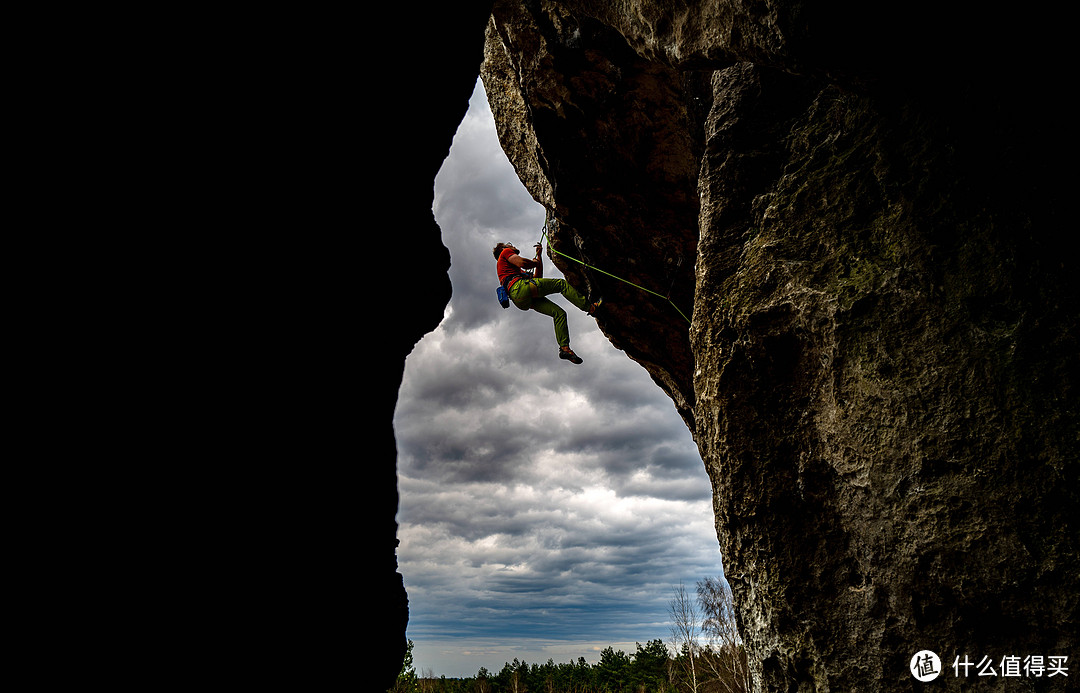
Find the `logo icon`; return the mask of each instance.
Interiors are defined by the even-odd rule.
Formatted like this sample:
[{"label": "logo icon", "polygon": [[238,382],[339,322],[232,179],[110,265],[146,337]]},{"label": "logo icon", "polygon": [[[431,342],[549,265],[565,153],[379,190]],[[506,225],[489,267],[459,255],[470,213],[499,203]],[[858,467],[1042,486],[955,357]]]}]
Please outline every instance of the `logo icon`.
[{"label": "logo icon", "polygon": [[929,650],[922,650],[915,654],[910,661],[910,670],[914,678],[921,682],[927,682],[932,681],[940,675],[941,671],[941,663],[939,657],[933,652]]}]

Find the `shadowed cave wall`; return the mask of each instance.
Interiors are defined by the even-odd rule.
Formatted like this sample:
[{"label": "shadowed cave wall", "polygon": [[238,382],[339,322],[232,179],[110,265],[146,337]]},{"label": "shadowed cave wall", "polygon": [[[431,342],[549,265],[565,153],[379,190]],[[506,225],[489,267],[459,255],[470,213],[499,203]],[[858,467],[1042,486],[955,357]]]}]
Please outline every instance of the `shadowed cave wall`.
[{"label": "shadowed cave wall", "polygon": [[[1076,292],[1068,247],[1067,188],[1050,155],[1072,147],[1059,97],[1064,66],[1055,34],[1038,16],[946,14],[930,5],[771,2],[669,3],[495,2],[492,20],[482,6],[447,43],[420,43],[439,55],[462,51],[451,94],[407,94],[431,113],[431,143],[418,148],[429,168],[401,173],[416,183],[413,224],[433,260],[446,256],[430,213],[430,187],[480,68],[506,152],[532,195],[547,207],[553,247],[664,293],[692,319],[691,325],[671,306],[553,255],[553,260],[574,284],[610,303],[599,327],[670,395],[694,436],[713,484],[717,533],[760,690],[907,690],[917,686],[906,669],[909,657],[924,646],[943,656],[1076,655],[1077,531],[1070,514],[1077,500]],[[394,336],[400,359],[438,321],[450,290],[427,287],[409,300],[428,317]],[[1019,681],[1031,690],[1056,690],[1054,681]],[[406,611],[399,575],[390,588]]]},{"label": "shadowed cave wall", "polygon": [[391,116],[378,122],[390,132],[379,131],[375,143],[379,173],[375,178],[379,208],[393,212],[389,223],[364,215],[369,224],[363,245],[369,256],[390,260],[408,254],[422,269],[423,281],[392,281],[392,293],[376,303],[377,325],[381,326],[373,348],[379,364],[372,386],[377,418],[368,445],[373,439],[377,490],[371,503],[372,539],[378,556],[375,587],[381,606],[378,612],[379,626],[388,628],[387,638],[379,638],[380,690],[390,689],[400,669],[407,644],[408,600],[396,560],[398,502],[393,417],[406,358],[421,337],[438,326],[452,293],[448,273],[450,258],[432,211],[434,179],[450,149],[455,132],[468,108],[483,56],[484,30],[490,12],[491,2],[469,2],[426,6],[403,26],[397,13],[385,8],[373,26],[387,33],[373,85],[367,85],[372,101],[389,104]]}]

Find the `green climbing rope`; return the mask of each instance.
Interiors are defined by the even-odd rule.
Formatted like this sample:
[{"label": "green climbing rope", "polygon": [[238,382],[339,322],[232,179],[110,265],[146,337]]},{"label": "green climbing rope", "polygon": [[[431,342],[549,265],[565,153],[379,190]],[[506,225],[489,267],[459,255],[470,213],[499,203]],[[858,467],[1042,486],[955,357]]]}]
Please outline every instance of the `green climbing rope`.
[{"label": "green climbing rope", "polygon": [[[666,296],[606,271],[588,264],[581,260],[573,257],[553,248],[549,242],[548,246],[549,250],[565,258],[620,281],[647,293],[657,296],[668,301],[683,318],[689,323],[692,322],[670,298],[670,296]],[[547,235],[547,225],[545,224],[542,231],[541,244]]]}]

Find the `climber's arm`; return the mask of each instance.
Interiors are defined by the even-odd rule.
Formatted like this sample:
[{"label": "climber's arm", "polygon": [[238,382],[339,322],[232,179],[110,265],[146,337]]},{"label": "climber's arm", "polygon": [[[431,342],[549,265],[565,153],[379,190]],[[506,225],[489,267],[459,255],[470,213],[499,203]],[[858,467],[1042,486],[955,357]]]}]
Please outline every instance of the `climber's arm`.
[{"label": "climber's arm", "polygon": [[532,269],[538,267],[542,267],[542,261],[540,261],[539,256],[534,260],[525,259],[519,255],[511,255],[506,259],[512,264],[523,269]]}]

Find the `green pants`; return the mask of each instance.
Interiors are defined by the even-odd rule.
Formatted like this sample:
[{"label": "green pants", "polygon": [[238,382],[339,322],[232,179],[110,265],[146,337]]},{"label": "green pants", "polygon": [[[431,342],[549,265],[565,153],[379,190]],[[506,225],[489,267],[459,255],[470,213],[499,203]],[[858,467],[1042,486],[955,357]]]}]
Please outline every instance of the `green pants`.
[{"label": "green pants", "polygon": [[544,296],[556,293],[562,294],[574,305],[583,311],[588,311],[589,303],[584,297],[563,279],[541,278],[529,280],[519,280],[512,285],[509,294],[516,307],[522,310],[533,310],[553,318],[557,344],[561,347],[569,346],[570,342],[565,310]]}]

